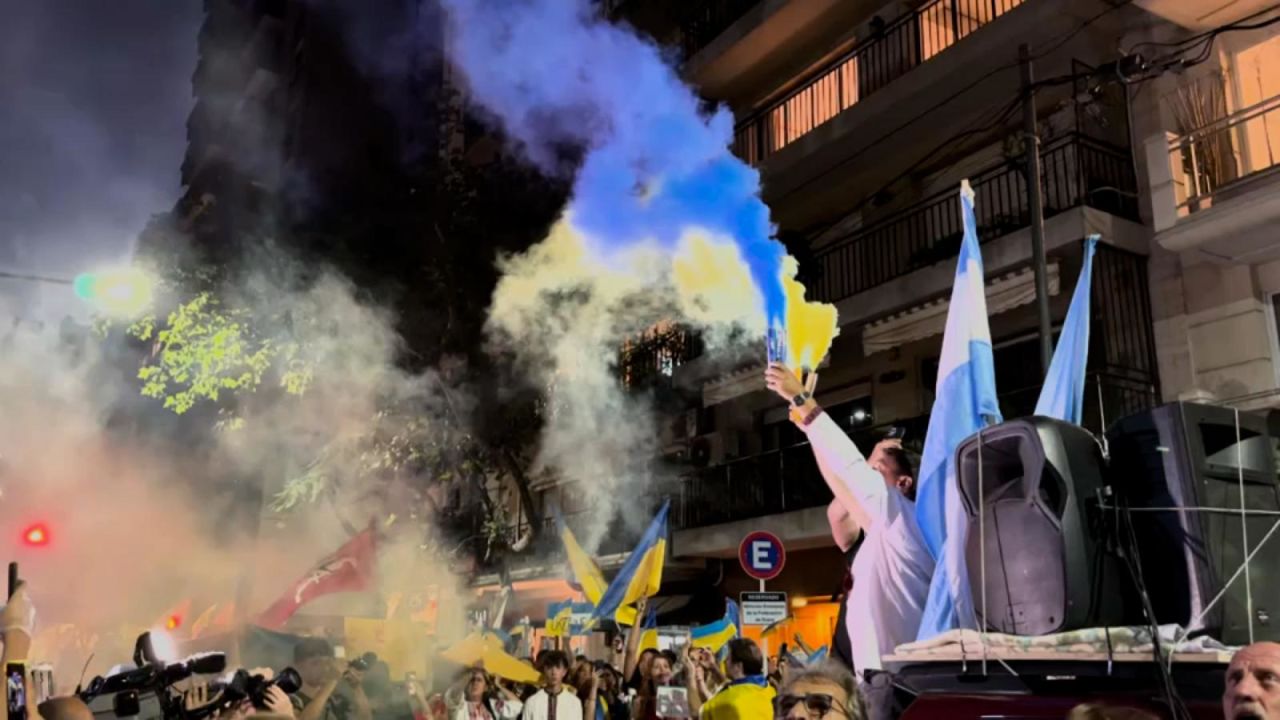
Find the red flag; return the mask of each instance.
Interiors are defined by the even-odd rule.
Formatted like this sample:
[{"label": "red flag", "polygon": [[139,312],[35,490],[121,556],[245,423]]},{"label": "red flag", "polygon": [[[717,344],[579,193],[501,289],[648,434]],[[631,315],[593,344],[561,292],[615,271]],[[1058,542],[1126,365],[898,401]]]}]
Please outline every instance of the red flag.
[{"label": "red flag", "polygon": [[375,557],[374,531],[371,527],[352,538],[335,552],[322,560],[310,571],[295,583],[256,620],[257,624],[268,629],[280,629],[297,609],[314,598],[333,593],[365,590],[370,584],[374,573]]}]

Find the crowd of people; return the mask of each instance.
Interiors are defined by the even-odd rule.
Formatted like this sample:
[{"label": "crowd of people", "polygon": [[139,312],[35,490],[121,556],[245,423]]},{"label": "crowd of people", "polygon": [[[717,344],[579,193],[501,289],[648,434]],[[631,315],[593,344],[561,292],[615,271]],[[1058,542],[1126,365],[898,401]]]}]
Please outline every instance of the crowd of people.
[{"label": "crowd of people", "polygon": [[[834,499],[828,512],[833,538],[848,560],[849,583],[829,659],[811,666],[784,656],[771,663],[753,640],[731,639],[718,654],[686,643],[677,650],[640,650],[641,631],[634,627],[616,639],[608,658],[573,657],[559,649],[546,649],[528,660],[541,677],[537,684],[516,683],[492,675],[481,665],[464,669],[444,687],[427,687],[413,675],[394,681],[386,663],[360,664],[339,659],[332,644],[323,638],[299,638],[291,659],[300,679],[294,692],[273,684],[255,701],[220,707],[216,714],[201,714],[199,710],[218,702],[217,692],[197,683],[182,689],[190,718],[230,720],[261,714],[264,720],[649,720],[660,718],[700,718],[711,720],[762,718],[857,720],[896,717],[893,685],[881,658],[915,637],[934,566],[914,514],[915,481],[912,461],[896,439],[884,440],[866,457],[813,399],[813,390],[786,368],[775,364],[767,370],[766,385],[790,404],[792,420],[807,436]],[[1223,716],[1234,720],[1253,718],[1280,720],[1280,643],[1255,643],[1236,653],[1224,677]],[[4,667],[24,664],[29,656],[35,613],[24,587],[20,585],[0,614]],[[90,708],[76,696],[37,701],[27,676],[25,689],[0,708],[0,720],[92,720]],[[1136,710],[1083,704],[1071,712],[1070,718],[1155,717]],[[262,669],[254,673],[268,679],[272,671]]]},{"label": "crowd of people", "polygon": [[543,681],[539,687],[513,684],[489,675],[481,668],[468,668],[436,702],[429,703],[431,720],[579,720],[649,720],[659,718],[709,718],[713,720],[735,720],[741,718],[823,718],[831,720],[860,720],[865,716],[853,676],[835,661],[791,670],[782,662],[774,673],[766,674],[765,660],[756,642],[740,637],[727,643],[722,661],[707,650],[685,646],[682,652],[645,650],[636,656],[631,674],[607,661],[570,656],[559,650],[545,650],[535,660]]}]

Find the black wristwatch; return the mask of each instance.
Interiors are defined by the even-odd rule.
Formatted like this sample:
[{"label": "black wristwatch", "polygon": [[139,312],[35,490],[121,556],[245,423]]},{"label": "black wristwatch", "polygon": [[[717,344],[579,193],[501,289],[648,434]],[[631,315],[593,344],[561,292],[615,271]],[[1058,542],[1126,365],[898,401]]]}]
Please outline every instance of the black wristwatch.
[{"label": "black wristwatch", "polygon": [[802,393],[793,397],[792,402],[793,406],[797,408],[801,407],[809,400],[811,396],[807,393]]}]

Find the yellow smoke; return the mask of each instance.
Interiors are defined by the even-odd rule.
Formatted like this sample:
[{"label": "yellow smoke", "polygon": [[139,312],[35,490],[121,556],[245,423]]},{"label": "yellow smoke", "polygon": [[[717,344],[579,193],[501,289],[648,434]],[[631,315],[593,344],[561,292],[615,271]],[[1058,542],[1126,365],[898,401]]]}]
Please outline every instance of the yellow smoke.
[{"label": "yellow smoke", "polygon": [[827,355],[838,332],[838,319],[836,309],[833,305],[805,300],[805,287],[795,279],[798,271],[798,262],[789,255],[783,261],[782,278],[787,304],[785,317],[788,364],[792,369],[816,369]]}]

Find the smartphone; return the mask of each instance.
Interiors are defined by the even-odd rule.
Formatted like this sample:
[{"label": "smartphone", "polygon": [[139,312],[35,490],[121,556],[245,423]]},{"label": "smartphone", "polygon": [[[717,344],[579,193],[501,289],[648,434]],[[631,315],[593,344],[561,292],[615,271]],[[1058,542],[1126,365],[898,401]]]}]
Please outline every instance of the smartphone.
[{"label": "smartphone", "polygon": [[885,435],[885,439],[897,439],[902,440],[905,436],[905,428],[900,426],[894,426],[889,428]]},{"label": "smartphone", "polygon": [[27,704],[25,680],[25,666],[21,663],[9,663],[5,665],[6,687],[6,700],[9,720],[27,720]]}]

